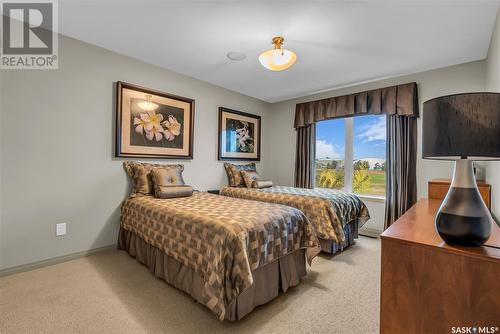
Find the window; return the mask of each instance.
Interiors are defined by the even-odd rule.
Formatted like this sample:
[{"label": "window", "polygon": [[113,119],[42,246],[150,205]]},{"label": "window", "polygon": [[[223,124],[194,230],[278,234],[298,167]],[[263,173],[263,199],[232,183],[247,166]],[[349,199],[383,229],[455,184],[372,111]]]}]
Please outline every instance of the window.
[{"label": "window", "polygon": [[345,184],[344,158],[345,154],[345,123],[344,119],[335,119],[317,123],[316,134],[316,187],[338,189],[343,189]]},{"label": "window", "polygon": [[385,196],[386,164],[386,115],[367,115],[350,118],[329,120],[317,122],[316,147],[316,187],[338,189],[363,195]]}]

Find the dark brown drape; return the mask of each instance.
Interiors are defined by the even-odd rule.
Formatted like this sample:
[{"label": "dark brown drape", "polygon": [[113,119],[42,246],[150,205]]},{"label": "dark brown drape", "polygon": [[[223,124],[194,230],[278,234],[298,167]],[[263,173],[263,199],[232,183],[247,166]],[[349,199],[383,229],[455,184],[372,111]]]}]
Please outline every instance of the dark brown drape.
[{"label": "dark brown drape", "polygon": [[407,116],[418,116],[418,107],[415,109],[415,102],[417,98],[417,84],[414,82],[401,85],[393,86],[342,96],[335,97],[297,104],[296,109],[294,127],[298,128],[313,124],[319,121],[335,118],[345,117],[370,114],[381,114]]},{"label": "dark brown drape", "polygon": [[303,188],[314,188],[314,172],[315,150],[315,123],[297,129],[296,155],[295,174],[295,186]]},{"label": "dark brown drape", "polygon": [[385,218],[384,229],[388,228],[391,224],[409,209],[416,201],[417,197],[416,174],[417,144],[417,119],[414,117],[402,116],[387,116],[387,135],[386,174],[387,176],[386,185]]}]

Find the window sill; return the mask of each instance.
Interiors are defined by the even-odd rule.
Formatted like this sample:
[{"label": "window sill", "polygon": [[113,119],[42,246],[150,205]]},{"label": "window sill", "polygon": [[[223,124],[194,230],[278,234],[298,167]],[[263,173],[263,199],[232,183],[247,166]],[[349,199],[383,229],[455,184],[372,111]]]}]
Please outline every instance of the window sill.
[{"label": "window sill", "polygon": [[365,200],[376,202],[385,202],[386,199],[385,196],[368,195],[354,194],[360,198],[360,199]]},{"label": "window sill", "polygon": [[[361,194],[351,193],[362,199],[374,202],[385,202],[386,198],[385,196],[369,195],[365,194]],[[344,190],[346,189],[333,189],[345,192],[351,192]],[[329,188],[314,187],[316,188],[314,189],[324,189],[328,190]]]}]

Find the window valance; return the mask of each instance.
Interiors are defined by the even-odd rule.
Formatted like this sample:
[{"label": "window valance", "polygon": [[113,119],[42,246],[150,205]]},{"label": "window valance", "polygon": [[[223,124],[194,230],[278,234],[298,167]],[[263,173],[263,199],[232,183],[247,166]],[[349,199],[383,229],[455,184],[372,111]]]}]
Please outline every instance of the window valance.
[{"label": "window valance", "polygon": [[409,116],[418,117],[418,96],[416,82],[377,89],[348,95],[334,97],[308,102],[296,104],[294,128],[304,127],[319,121],[335,118],[369,114],[380,114]]}]

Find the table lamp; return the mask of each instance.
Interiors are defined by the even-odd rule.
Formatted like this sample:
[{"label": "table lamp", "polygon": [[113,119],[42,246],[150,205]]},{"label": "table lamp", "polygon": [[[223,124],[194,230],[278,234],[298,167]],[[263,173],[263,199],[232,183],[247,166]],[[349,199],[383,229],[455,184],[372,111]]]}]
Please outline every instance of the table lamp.
[{"label": "table lamp", "polygon": [[440,236],[446,243],[465,246],[479,246],[485,243],[491,234],[493,219],[478,190],[473,170],[473,161],[500,160],[500,93],[465,93],[439,97],[424,102],[423,109],[422,131],[423,135],[422,154],[424,159],[431,159],[454,160],[455,164],[452,182],[449,190],[439,209],[435,219],[436,229]]}]

